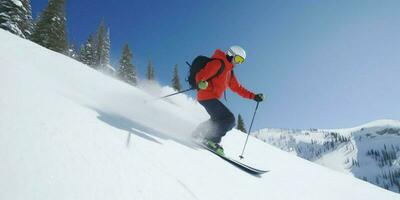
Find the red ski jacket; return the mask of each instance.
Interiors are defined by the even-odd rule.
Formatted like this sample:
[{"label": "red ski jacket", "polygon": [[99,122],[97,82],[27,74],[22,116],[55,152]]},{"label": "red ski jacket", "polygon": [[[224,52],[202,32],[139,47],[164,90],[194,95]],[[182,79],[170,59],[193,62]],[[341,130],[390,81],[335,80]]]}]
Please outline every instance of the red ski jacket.
[{"label": "red ski jacket", "polygon": [[[213,99],[217,99],[221,98],[225,90],[229,87],[233,91],[241,96],[245,98],[252,99],[254,98],[255,94],[249,91],[242,86],[240,84],[237,80],[235,76],[232,72],[234,65],[228,61],[224,52],[219,49],[217,49],[212,57],[218,59],[222,60],[225,64],[224,71],[216,77],[209,81],[208,87],[203,90],[199,90],[197,94],[197,100],[199,101]],[[196,81],[197,85],[201,80],[207,80],[217,73],[221,66],[221,62],[218,60],[213,60],[206,64],[206,66],[197,73],[196,77]]]}]

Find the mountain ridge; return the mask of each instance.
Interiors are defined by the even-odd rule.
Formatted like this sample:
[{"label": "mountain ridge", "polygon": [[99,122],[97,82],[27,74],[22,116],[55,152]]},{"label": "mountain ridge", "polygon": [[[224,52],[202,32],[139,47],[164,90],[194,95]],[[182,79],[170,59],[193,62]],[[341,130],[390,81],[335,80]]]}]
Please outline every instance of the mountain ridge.
[{"label": "mountain ridge", "polygon": [[260,139],[265,142],[296,155],[340,172],[352,175],[382,187],[400,193],[400,120],[383,119],[370,122],[350,128],[334,129],[262,129],[253,133],[255,137]]}]

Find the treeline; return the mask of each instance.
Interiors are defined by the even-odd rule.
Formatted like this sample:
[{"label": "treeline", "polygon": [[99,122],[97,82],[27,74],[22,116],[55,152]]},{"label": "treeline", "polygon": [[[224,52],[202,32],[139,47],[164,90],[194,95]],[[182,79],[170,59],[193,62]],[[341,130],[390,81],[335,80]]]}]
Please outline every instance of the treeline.
[{"label": "treeline", "polygon": [[392,128],[386,128],[380,131],[375,132],[380,135],[389,134],[396,135],[400,136],[400,129]]},{"label": "treeline", "polygon": [[392,145],[391,145],[389,149],[385,144],[384,147],[384,148],[380,150],[372,149],[368,150],[366,155],[371,157],[376,161],[378,162],[379,167],[381,167],[381,168],[388,165],[388,166],[392,166],[397,159],[397,153],[400,152],[400,148],[397,144],[396,146]]},{"label": "treeline", "polygon": [[[382,178],[388,181],[388,184],[384,184],[383,186],[385,189],[389,189],[391,187],[397,187],[399,193],[400,191],[400,170],[390,170],[386,173],[382,173]],[[379,179],[378,180],[379,182]]]},{"label": "treeline", "polygon": [[330,134],[329,132],[330,140],[324,142],[323,145],[327,150],[333,150],[337,148],[340,144],[346,143],[350,141],[350,137],[346,137],[339,134],[335,132],[331,132]]},{"label": "treeline", "polygon": [[[34,21],[32,17],[31,0],[2,0],[0,6],[0,28],[6,30],[23,38],[28,39],[48,49],[61,53],[81,62],[97,70],[113,75],[126,82],[135,86],[138,82],[138,74],[135,67],[132,63],[133,55],[128,43],[124,44],[122,48],[122,53],[118,62],[117,71],[110,63],[111,40],[110,33],[110,28],[102,21],[95,32],[89,35],[88,38],[84,44],[78,45],[69,42],[67,32],[67,25],[66,0],[49,0],[47,5]],[[174,65],[173,69],[171,85],[174,89],[179,91],[182,89],[178,73],[178,65]],[[147,80],[155,80],[155,72],[153,63],[149,59],[146,76]]]},{"label": "treeline", "polygon": [[400,192],[400,172],[399,168],[394,170],[382,171],[381,174],[376,176],[370,180],[366,177],[361,178],[365,181],[367,181],[373,184],[375,184],[389,190]]}]

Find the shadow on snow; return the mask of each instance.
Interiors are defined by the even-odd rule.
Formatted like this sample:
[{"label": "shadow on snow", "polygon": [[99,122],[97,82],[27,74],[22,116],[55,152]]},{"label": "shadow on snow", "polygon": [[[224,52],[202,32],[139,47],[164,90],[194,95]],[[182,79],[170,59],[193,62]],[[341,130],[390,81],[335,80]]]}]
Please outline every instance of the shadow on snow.
[{"label": "shadow on snow", "polygon": [[172,140],[176,142],[186,146],[190,148],[196,148],[196,146],[189,141],[188,141],[165,134],[152,128],[133,121],[126,117],[115,113],[103,111],[99,109],[91,107],[87,107],[97,112],[98,114],[97,118],[101,121],[115,128],[125,131],[129,133],[127,141],[127,147],[130,142],[130,135],[133,134],[139,137],[158,144],[162,144],[158,139],[168,140]]}]

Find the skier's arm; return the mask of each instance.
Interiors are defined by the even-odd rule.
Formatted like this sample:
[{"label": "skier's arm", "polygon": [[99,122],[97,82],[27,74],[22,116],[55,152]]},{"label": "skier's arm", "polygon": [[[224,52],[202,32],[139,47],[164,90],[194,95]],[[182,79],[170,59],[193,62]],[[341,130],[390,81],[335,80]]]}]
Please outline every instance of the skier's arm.
[{"label": "skier's arm", "polygon": [[242,86],[240,84],[233,73],[231,71],[231,76],[229,85],[230,89],[241,96],[245,98],[252,99],[254,99],[255,95],[255,94],[249,91]]},{"label": "skier's arm", "polygon": [[221,67],[221,62],[218,60],[213,60],[209,62],[208,62],[205,67],[198,72],[196,76],[196,83],[199,83],[201,80],[206,81],[218,72]]}]

